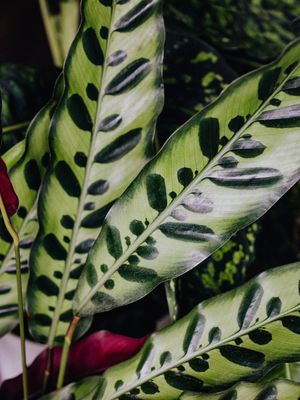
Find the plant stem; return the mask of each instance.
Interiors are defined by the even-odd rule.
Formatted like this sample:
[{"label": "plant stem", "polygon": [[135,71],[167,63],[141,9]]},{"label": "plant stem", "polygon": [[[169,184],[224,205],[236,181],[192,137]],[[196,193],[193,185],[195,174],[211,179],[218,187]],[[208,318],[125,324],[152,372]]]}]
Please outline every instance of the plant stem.
[{"label": "plant stem", "polygon": [[289,380],[293,379],[292,378],[291,371],[289,363],[285,363],[285,378]]},{"label": "plant stem", "polygon": [[176,297],[176,279],[172,279],[169,281],[165,282],[165,289],[167,302],[169,311],[169,315],[171,319],[172,322],[176,321],[176,320],[178,316],[178,307]]},{"label": "plant stem", "polygon": [[44,374],[42,391],[43,395],[45,393],[47,389],[48,381],[51,371],[52,367],[52,350],[53,349],[49,348],[47,350],[47,359],[46,368]]},{"label": "plant stem", "polygon": [[23,305],[22,284],[20,261],[19,238],[17,233],[14,229],[7,214],[5,206],[2,199],[0,194],[0,210],[2,214],[5,226],[8,232],[12,238],[15,252],[16,262],[16,275],[17,285],[18,307],[18,311],[20,330],[21,347],[22,369],[23,392],[24,400],[28,400],[28,386],[26,360],[25,336],[24,321],[24,309]]},{"label": "plant stem", "polygon": [[70,346],[72,342],[73,336],[80,318],[81,317],[75,316],[74,316],[69,326],[67,333],[65,337],[62,353],[60,366],[57,384],[57,389],[61,389],[63,385],[64,381],[65,374],[68,358]]},{"label": "plant stem", "polygon": [[12,132],[18,130],[25,129],[29,126],[30,122],[31,121],[26,121],[16,124],[7,126],[2,128],[2,132],[3,134]]}]

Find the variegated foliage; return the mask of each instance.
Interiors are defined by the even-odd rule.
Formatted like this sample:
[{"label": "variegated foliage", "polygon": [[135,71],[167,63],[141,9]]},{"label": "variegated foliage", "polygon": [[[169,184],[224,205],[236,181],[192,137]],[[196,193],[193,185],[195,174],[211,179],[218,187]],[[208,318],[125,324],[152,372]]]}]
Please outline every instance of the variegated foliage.
[{"label": "variegated foliage", "polygon": [[244,230],[240,231],[227,242],[210,257],[194,269],[176,279],[174,293],[178,310],[177,313],[179,317],[183,316],[199,303],[199,302],[238,286],[242,284],[245,280],[246,274],[255,257],[255,248],[258,225],[252,224]]},{"label": "variegated foliage", "polygon": [[156,400],[176,400],[184,391],[205,392],[228,386],[246,378],[254,379],[276,364],[284,361],[300,359],[300,319],[299,315],[300,305],[299,283],[300,279],[300,264],[296,263],[271,270],[262,274],[240,287],[199,304],[192,312],[172,325],[152,335],[141,350],[135,357],[108,370],[99,380],[100,386],[93,400],[131,399]]},{"label": "variegated foliage", "polygon": [[[57,84],[55,93],[53,97],[49,102],[37,115],[32,122],[28,130],[25,142],[21,142],[9,150],[3,157],[4,160],[7,164],[11,181],[15,189],[19,199],[19,208],[16,215],[11,218],[14,228],[18,231],[20,239],[20,249],[22,280],[24,291],[27,286],[28,276],[28,268],[30,248],[37,233],[38,227],[36,211],[36,203],[42,177],[43,177],[49,158],[48,145],[48,138],[47,134],[52,113],[61,91],[61,82]],[[16,270],[14,249],[11,242],[11,238],[6,230],[2,218],[0,221],[0,335],[4,334],[17,324],[17,305]],[[21,155],[22,149],[26,150]]]},{"label": "variegated foliage", "polygon": [[277,380],[265,385],[246,383],[240,383],[233,387],[233,388],[221,393],[213,394],[186,393],[179,397],[180,400],[297,400],[300,396],[300,384],[287,380]]},{"label": "variegated foliage", "polygon": [[238,230],[253,222],[268,210],[300,177],[300,116],[299,95],[300,69],[299,65],[300,41],[295,41],[277,61],[236,81],[224,91],[217,101],[197,114],[178,130],[158,154],[146,167],[109,213],[100,235],[90,253],[75,296],[74,311],[76,315],[84,316],[105,311],[134,301],[148,293],[161,282],[185,273],[205,259],[224,243]]},{"label": "variegated foliage", "polygon": [[[163,96],[161,70],[164,35],[160,0],[147,1],[141,0],[124,1],[120,0],[85,0],[82,5],[83,21],[66,61],[64,75],[66,87],[62,100],[53,117],[50,132],[51,164],[44,181],[39,204],[40,231],[31,251],[31,273],[29,290],[30,328],[36,340],[47,343],[51,347],[55,344],[61,344],[72,315],[72,301],[78,280],[89,251],[100,230],[104,218],[113,201],[120,196],[152,154],[152,139],[157,117],[162,107]],[[77,334],[82,333],[88,325],[87,319],[78,330]]]}]

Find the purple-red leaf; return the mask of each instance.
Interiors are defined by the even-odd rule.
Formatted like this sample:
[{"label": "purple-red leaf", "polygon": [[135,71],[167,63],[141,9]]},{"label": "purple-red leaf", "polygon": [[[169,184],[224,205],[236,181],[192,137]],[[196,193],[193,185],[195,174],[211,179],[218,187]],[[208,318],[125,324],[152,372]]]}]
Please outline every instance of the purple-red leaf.
[{"label": "purple-red leaf", "polygon": [[[144,343],[147,337],[137,339],[119,335],[106,331],[100,331],[89,336],[73,345],[70,350],[65,379],[65,384],[76,381],[86,376],[94,375],[99,373],[114,365],[119,363],[131,357],[138,352]],[[46,349],[36,358],[28,369],[28,376],[30,399],[33,399],[41,394],[45,370],[47,362],[47,357],[48,349]],[[0,389],[0,399],[18,400],[22,398],[22,374],[16,377],[8,380],[3,383]],[[47,391],[51,391],[55,389],[61,355],[61,348],[54,348],[52,356],[52,368],[49,379]]]},{"label": "purple-red leaf", "polygon": [[18,207],[18,198],[10,181],[7,170],[6,166],[3,160],[0,157],[0,194],[4,204],[6,211],[9,216],[11,216],[17,211]]}]

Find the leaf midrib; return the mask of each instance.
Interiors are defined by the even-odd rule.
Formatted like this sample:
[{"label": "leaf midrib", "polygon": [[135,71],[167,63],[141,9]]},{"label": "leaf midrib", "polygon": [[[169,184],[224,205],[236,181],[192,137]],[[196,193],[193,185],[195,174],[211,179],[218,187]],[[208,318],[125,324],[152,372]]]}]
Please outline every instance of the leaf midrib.
[{"label": "leaf midrib", "polygon": [[[112,35],[113,31],[110,29],[104,54],[103,69],[99,85],[100,90],[99,91],[98,102],[94,119],[92,138],[89,149],[89,154],[86,166],[86,171],[77,209],[77,216],[72,233],[72,236],[66,261],[63,276],[61,280],[57,301],[51,324],[47,345],[51,348],[54,344],[56,332],[62,306],[63,306],[65,293],[67,288],[72,265],[72,261],[77,241],[78,234],[82,220],[81,217],[84,207],[89,182],[89,178],[93,161],[94,152],[93,151],[97,136],[97,125],[98,115],[100,112],[102,105],[103,98],[105,94],[103,82],[105,81],[105,76],[108,66],[106,61]],[[114,18],[115,8],[116,6],[113,0],[111,11],[111,27],[112,27]],[[82,31],[84,27],[84,20],[82,23]]]},{"label": "leaf midrib", "polygon": [[202,350],[187,355],[183,357],[178,361],[171,364],[168,364],[165,368],[161,368],[154,373],[150,373],[145,379],[138,380],[135,384],[130,386],[123,390],[118,392],[115,392],[114,396],[107,399],[111,400],[118,399],[120,395],[121,395],[146,382],[161,375],[166,372],[183,364],[195,358],[218,348],[227,343],[246,335],[251,332],[255,330],[270,324],[279,320],[285,316],[290,314],[296,311],[300,310],[300,304],[296,305],[298,306],[293,307],[281,314],[276,315],[272,318],[267,319],[256,325],[254,325],[249,328],[242,331],[241,330],[234,334],[220,341],[201,349]]},{"label": "leaf midrib", "polygon": [[[80,311],[92,297],[120,267],[128,259],[131,254],[135,252],[140,245],[153,233],[170,213],[175,208],[181,203],[181,201],[191,189],[199,183],[205,178],[208,171],[217,165],[220,158],[228,151],[229,151],[232,144],[241,137],[241,136],[250,125],[255,122],[257,117],[261,114],[265,107],[269,105],[270,101],[279,93],[286,82],[294,72],[298,69],[300,62],[299,62],[276,89],[262,104],[248,121],[244,125],[214,157],[214,158],[210,160],[199,175],[187,186],[183,190],[176,199],[172,201],[166,209],[153,220],[153,221],[136,240],[132,243],[118,260],[116,260],[107,273],[106,272],[99,281],[82,301],[75,310],[78,315]],[[267,70],[270,66],[261,68]],[[228,90],[232,90],[233,86],[230,86]],[[219,100],[223,94],[222,92],[218,98]],[[254,74],[251,71],[247,76]],[[276,65],[275,61],[272,65]],[[212,104],[214,105],[218,100]],[[238,82],[239,78],[235,81]]]}]

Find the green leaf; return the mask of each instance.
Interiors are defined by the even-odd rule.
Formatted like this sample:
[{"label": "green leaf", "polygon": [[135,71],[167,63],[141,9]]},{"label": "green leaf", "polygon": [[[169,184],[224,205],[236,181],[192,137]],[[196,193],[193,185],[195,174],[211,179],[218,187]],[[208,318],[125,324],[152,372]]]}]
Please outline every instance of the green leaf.
[{"label": "green leaf", "polygon": [[88,377],[76,383],[71,384],[58,391],[53,392],[47,395],[41,397],[40,400],[64,400],[68,399],[77,400],[91,399],[93,395],[96,391],[96,388],[99,384],[99,377]]},{"label": "green leaf", "polygon": [[169,400],[177,399],[184,391],[202,392],[228,386],[244,379],[255,379],[278,363],[285,361],[296,361],[300,359],[300,318],[299,314],[300,306],[299,284],[300,278],[300,262],[270,270],[263,273],[237,289],[215,297],[200,304],[185,317],[151,336],[137,355],[131,359],[107,370],[99,382],[101,386],[93,400],[127,399],[130,393],[142,399]]},{"label": "green leaf", "polygon": [[294,400],[299,398],[300,394],[300,384],[292,381],[281,379],[283,380],[276,380],[266,385],[256,384],[243,382],[236,385],[232,388],[225,391],[214,394],[187,393],[180,396],[179,400],[246,400]]},{"label": "green leaf", "polygon": [[[11,219],[14,227],[19,234],[20,240],[20,249],[22,280],[24,293],[26,289],[28,280],[28,271],[29,255],[32,242],[38,231],[38,224],[36,216],[36,202],[41,180],[45,172],[49,156],[48,147],[48,138],[47,134],[51,115],[61,91],[61,86],[58,81],[53,98],[47,104],[37,115],[32,122],[28,130],[25,142],[22,141],[8,151],[3,157],[4,161],[8,162],[9,176],[19,198],[19,208],[16,214]],[[11,239],[7,232],[2,219],[0,221],[0,335],[5,334],[17,324],[17,305],[16,270],[14,254],[14,249],[11,243]]]},{"label": "green leaf", "polygon": [[192,308],[196,306],[199,302],[238,286],[244,282],[246,278],[246,273],[249,272],[249,267],[254,260],[255,252],[255,245],[258,228],[257,224],[253,224],[245,229],[240,231],[236,234],[220,248],[213,253],[212,256],[190,271],[176,279],[175,294],[179,317],[186,315]]},{"label": "green leaf", "polygon": [[[183,274],[204,260],[224,243],[238,230],[253,222],[266,212],[300,177],[300,108],[298,96],[287,94],[285,85],[299,75],[300,41],[295,41],[277,61],[236,81],[226,89],[216,102],[196,115],[176,131],[160,152],[146,167],[109,213],[100,235],[91,251],[85,268],[79,282],[74,304],[74,311],[77,315],[84,316],[108,310],[134,301],[148,293],[160,283]],[[118,245],[123,254],[119,257],[109,251],[112,245],[109,233],[112,229],[118,233]],[[98,277],[96,284],[91,288],[87,279],[93,265]],[[130,230],[133,222],[141,224],[144,230],[139,234]],[[270,71],[279,71],[277,80],[270,79]],[[219,147],[214,146],[218,135]],[[139,256],[140,251],[148,252]]]},{"label": "green leaf", "polygon": [[[161,0],[150,1],[134,0],[128,2],[97,0],[85,0],[82,6],[83,22],[66,61],[64,74],[66,87],[62,100],[54,114],[50,130],[51,164],[44,181],[39,204],[40,231],[31,254],[31,273],[29,291],[30,329],[36,340],[47,342],[50,347],[56,344],[61,344],[72,316],[71,304],[81,270],[86,261],[87,254],[99,232],[104,218],[111,205],[124,191],[152,154],[152,138],[157,118],[162,106],[162,96],[161,69],[164,32],[161,14]],[[110,229],[111,243],[110,252],[117,256],[121,250],[117,232]],[[77,336],[87,329],[88,323],[88,319],[77,331]],[[44,324],[45,319],[50,323]]]}]

